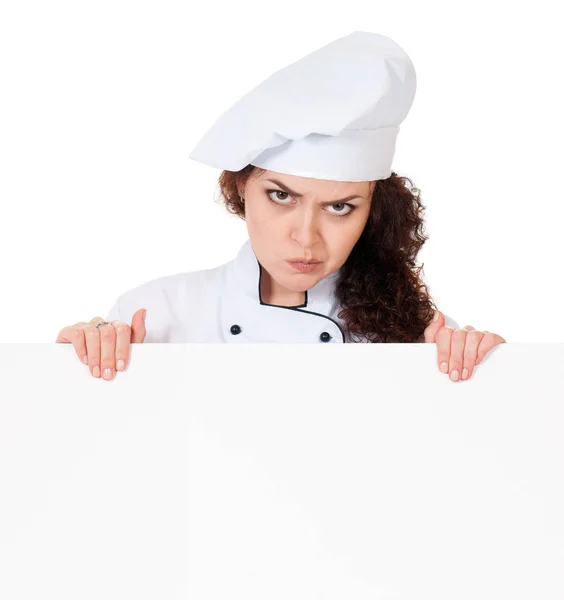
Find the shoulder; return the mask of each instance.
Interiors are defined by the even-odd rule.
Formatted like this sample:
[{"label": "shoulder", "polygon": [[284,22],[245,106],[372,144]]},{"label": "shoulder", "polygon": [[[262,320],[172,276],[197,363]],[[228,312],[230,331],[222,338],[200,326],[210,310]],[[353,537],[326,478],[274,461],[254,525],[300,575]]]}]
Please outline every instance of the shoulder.
[{"label": "shoulder", "polygon": [[145,299],[150,302],[175,302],[183,298],[188,294],[193,297],[194,292],[202,291],[206,286],[212,285],[216,281],[219,267],[211,269],[201,270],[168,275],[153,279],[139,285],[123,293],[119,298],[124,304],[136,300]]},{"label": "shoulder", "polygon": [[167,275],[147,281],[119,295],[105,317],[107,321],[120,320],[130,324],[134,313],[143,308],[147,309],[146,322],[147,333],[145,342],[160,342],[181,341],[181,331],[187,315],[191,315],[200,311],[202,307],[209,306],[210,300],[217,296],[216,289],[222,278],[224,264],[214,268]]}]

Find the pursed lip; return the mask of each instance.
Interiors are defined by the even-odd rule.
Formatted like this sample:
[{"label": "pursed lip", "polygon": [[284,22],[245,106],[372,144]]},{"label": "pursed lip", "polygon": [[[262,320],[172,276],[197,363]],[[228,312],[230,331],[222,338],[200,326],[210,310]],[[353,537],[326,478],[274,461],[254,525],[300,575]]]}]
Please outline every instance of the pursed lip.
[{"label": "pursed lip", "polygon": [[299,258],[295,258],[297,259],[289,259],[286,261],[292,263],[309,264],[319,264],[321,261],[313,259],[307,260]]}]

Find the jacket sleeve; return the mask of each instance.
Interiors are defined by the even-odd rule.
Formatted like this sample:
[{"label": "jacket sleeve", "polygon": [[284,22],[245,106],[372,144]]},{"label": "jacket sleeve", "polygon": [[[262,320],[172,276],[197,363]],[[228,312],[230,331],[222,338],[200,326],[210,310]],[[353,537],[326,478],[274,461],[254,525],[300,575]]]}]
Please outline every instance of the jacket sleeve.
[{"label": "jacket sleeve", "polygon": [[460,328],[457,322],[453,319],[447,315],[445,313],[445,325],[454,329],[458,329]]},{"label": "jacket sleeve", "polygon": [[110,322],[114,320],[122,320],[120,314],[120,299],[118,296],[118,298],[110,310],[105,318],[106,321]]},{"label": "jacket sleeve", "polygon": [[166,276],[142,284],[123,293],[119,296],[109,311],[106,320],[119,320],[131,325],[133,316],[141,307],[147,310],[145,325],[146,333],[144,343],[165,343],[181,341],[184,339],[184,327],[182,321],[182,312],[188,304],[178,301],[178,279],[174,276]]}]

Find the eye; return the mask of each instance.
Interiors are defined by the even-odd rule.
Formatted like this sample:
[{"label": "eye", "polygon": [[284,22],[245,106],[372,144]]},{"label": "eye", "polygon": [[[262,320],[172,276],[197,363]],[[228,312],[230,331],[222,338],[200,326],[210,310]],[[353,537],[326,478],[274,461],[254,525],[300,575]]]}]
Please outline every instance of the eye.
[{"label": "eye", "polygon": [[[349,203],[336,203],[334,204],[326,205],[330,208],[334,209],[338,206],[337,212],[329,212],[334,216],[340,217],[344,217],[352,213],[357,207]],[[272,198],[271,194],[279,194],[284,195],[288,198],[289,194],[281,190],[276,190],[267,190],[267,195],[271,201],[277,204],[284,206],[290,204],[287,202],[282,202],[280,198],[274,199]],[[346,212],[343,212],[342,207],[347,207],[350,209]]]},{"label": "eye", "polygon": [[[279,197],[277,200],[273,200],[271,196],[271,194],[275,193],[284,195],[288,196],[288,194],[287,193],[282,191],[283,190],[269,190],[268,189],[267,194],[271,200],[275,201],[273,202],[281,203],[277,201],[281,199]],[[288,204],[283,202],[282,202],[281,204]]]},{"label": "eye", "polygon": [[336,203],[338,204],[329,205],[328,204],[329,208],[344,207],[349,207],[350,210],[344,213],[343,214],[342,209],[337,211],[336,213],[329,213],[338,216],[345,216],[353,212],[353,211],[356,207],[354,205],[347,203]]}]

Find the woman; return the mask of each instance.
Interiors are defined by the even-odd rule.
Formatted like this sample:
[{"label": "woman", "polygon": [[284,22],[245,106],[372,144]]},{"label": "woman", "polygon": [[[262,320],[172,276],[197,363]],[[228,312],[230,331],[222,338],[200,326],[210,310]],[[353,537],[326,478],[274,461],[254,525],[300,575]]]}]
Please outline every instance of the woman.
[{"label": "woman", "polygon": [[428,237],[423,235],[422,205],[417,190],[391,170],[397,134],[413,102],[416,84],[414,67],[405,52],[389,38],[369,32],[355,32],[333,42],[270,76],[226,111],[194,148],[191,158],[223,170],[219,180],[221,196],[228,210],[246,220],[249,238],[232,261],[211,269],[166,276],[146,283],[121,295],[104,320],[99,317],[64,328],[56,341],[72,343],[95,377],[113,378],[115,368],[122,370],[127,362],[130,342],[205,342],[234,343],[257,342],[319,343],[374,342],[436,342],[439,368],[455,381],[471,377],[475,364],[504,338],[469,326],[459,329],[457,323],[436,309],[415,265],[416,255]]}]

